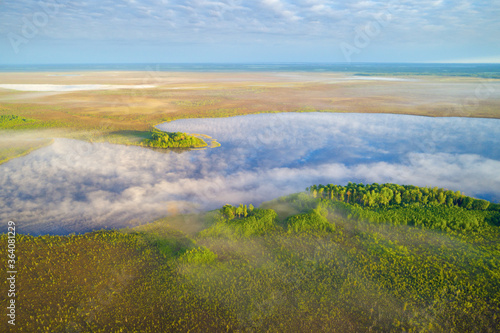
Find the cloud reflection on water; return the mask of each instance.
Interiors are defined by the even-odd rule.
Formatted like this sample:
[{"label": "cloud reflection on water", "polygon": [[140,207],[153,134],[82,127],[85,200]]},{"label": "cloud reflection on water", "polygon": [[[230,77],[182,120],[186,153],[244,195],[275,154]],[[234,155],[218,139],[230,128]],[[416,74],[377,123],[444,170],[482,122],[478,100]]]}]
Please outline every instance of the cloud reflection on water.
[{"label": "cloud reflection on water", "polygon": [[17,220],[21,232],[34,234],[82,232],[105,227],[120,227],[147,222],[173,211],[186,212],[201,209],[214,209],[226,203],[258,203],[282,195],[299,191],[312,184],[323,183],[335,183],[344,184],[348,181],[409,184],[444,187],[462,191],[466,194],[500,200],[500,164],[498,120],[449,118],[432,118],[390,115],[372,115],[304,113],[300,114],[269,114],[219,119],[197,119],[176,121],[158,127],[170,131],[184,131],[211,135],[223,144],[220,148],[182,153],[162,153],[144,148],[106,144],[94,144],[66,139],[56,139],[54,144],[0,166],[0,218],[4,220]]}]

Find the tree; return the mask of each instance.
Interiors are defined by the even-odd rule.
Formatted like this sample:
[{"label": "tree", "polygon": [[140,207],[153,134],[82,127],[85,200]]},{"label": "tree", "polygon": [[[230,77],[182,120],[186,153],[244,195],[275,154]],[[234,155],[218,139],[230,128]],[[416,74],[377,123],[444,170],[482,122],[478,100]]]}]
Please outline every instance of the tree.
[{"label": "tree", "polygon": [[388,205],[391,200],[392,200],[393,196],[394,195],[392,190],[386,187],[383,187],[380,193],[380,198],[379,200],[380,204],[384,205]]},{"label": "tree", "polygon": [[397,205],[400,205],[402,200],[401,195],[400,191],[399,193],[398,191],[394,197],[394,200]]},{"label": "tree", "polygon": [[339,199],[340,201],[344,201],[345,197],[346,190],[347,189],[343,188],[339,191]]},{"label": "tree", "polygon": [[490,203],[488,201],[480,199],[474,199],[473,198],[472,209],[479,210],[486,210],[489,206]]},{"label": "tree", "polygon": [[474,199],[470,197],[464,196],[463,196],[461,200],[461,204],[460,206],[467,209],[472,209],[472,206]]},{"label": "tree", "polygon": [[222,214],[229,220],[234,219],[235,216],[234,211],[234,207],[228,204],[224,206],[223,206],[222,210]]},{"label": "tree", "polygon": [[439,192],[437,199],[439,204],[444,204],[446,201],[446,197],[444,193],[443,192]]},{"label": "tree", "polygon": [[428,195],[424,195],[421,200],[421,203],[424,205],[428,204],[429,200],[429,196]]},{"label": "tree", "polygon": [[241,217],[243,214],[243,208],[241,204],[236,208],[235,214],[239,217]]}]

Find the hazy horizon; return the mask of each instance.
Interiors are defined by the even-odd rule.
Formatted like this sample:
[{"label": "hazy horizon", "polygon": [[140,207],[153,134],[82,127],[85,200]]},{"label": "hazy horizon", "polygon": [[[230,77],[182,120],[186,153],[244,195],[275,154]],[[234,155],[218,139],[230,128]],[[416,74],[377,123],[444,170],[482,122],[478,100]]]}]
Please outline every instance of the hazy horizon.
[{"label": "hazy horizon", "polygon": [[415,75],[428,74],[470,76],[488,78],[497,78],[500,71],[500,63],[428,63],[394,62],[358,62],[354,63],[336,62],[228,62],[193,62],[177,63],[173,62],[153,63],[76,63],[0,64],[0,72],[41,72],[118,71],[177,72],[293,72],[342,73],[354,73],[354,75],[401,75]]}]

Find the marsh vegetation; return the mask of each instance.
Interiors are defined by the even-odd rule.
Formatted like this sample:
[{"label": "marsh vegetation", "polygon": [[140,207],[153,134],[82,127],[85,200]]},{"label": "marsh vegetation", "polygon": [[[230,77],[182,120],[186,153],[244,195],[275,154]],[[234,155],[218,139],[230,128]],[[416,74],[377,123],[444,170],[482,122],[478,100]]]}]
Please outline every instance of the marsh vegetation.
[{"label": "marsh vegetation", "polygon": [[[94,91],[22,91],[0,90],[0,163],[52,143],[51,137],[60,137],[53,146],[2,166],[0,177],[2,217],[21,220],[20,230],[33,231],[41,235],[18,234],[16,241],[18,280],[18,318],[16,327],[19,332],[160,332],[164,331],[231,332],[446,332],[500,332],[500,205],[465,195],[457,189],[498,199],[498,142],[496,119],[447,119],[442,122],[399,116],[326,117],[316,114],[254,118],[254,124],[239,117],[218,122],[170,122],[182,118],[212,118],[261,113],[328,111],[338,113],[388,113],[418,115],[499,118],[500,85],[497,72],[424,74],[410,70],[396,73],[365,72],[348,74],[300,72],[179,73],[156,72],[145,78],[155,85],[137,91],[133,85],[145,83],[144,72],[89,73],[60,77],[41,74],[0,73],[0,83],[62,83],[67,84],[132,84],[130,89]],[[389,184],[312,185],[305,191],[258,203],[327,179],[387,179],[388,175],[455,189]],[[206,147],[201,135],[189,135],[183,132],[210,134],[225,143],[221,149],[185,154],[156,154],[155,150],[95,143],[108,143],[158,148]],[[117,229],[125,225],[169,213],[173,215],[133,228]],[[197,204],[212,211],[186,215],[177,212],[191,209]],[[168,121],[166,132],[150,130],[153,125]],[[115,229],[76,234],[70,232],[98,229],[108,225]],[[6,321],[2,321],[0,331],[6,331]],[[0,240],[5,245],[7,237],[2,233]]]},{"label": "marsh vegetation", "polygon": [[[209,118],[273,112],[303,112],[320,111],[350,113],[386,113],[434,116],[448,116],[498,118],[500,84],[494,72],[485,72],[478,76],[488,79],[475,78],[471,73],[451,72],[433,72],[431,66],[425,76],[414,71],[406,72],[374,72],[364,67],[365,72],[339,73],[316,73],[294,72],[288,73],[256,72],[215,73],[137,72],[119,72],[115,74],[100,72],[63,73],[48,76],[44,73],[30,73],[29,78],[23,73],[0,73],[0,83],[31,84],[35,81],[41,85],[91,85],[97,82],[113,85],[130,85],[131,89],[74,91],[20,91],[0,89],[0,129],[11,128],[37,131],[44,129],[69,129],[73,131],[87,131],[89,137],[96,133],[107,136],[120,131],[148,131],[152,126],[167,121],[188,118]],[[376,79],[380,76],[392,78],[398,76],[395,80],[378,81],[375,86],[371,80],[358,80],[365,77]],[[133,90],[134,86],[146,84],[151,87]],[[5,121],[6,117],[18,117],[14,120]],[[71,132],[66,132],[65,137],[72,137]],[[37,147],[27,147],[26,152]]]},{"label": "marsh vegetation", "polygon": [[[311,186],[309,191],[275,199],[256,208],[250,205],[227,206],[204,214],[166,218],[138,228],[64,236],[18,236],[20,292],[18,301],[24,312],[19,321],[19,331],[89,331],[98,332],[121,331],[273,331],[376,332],[498,331],[500,327],[499,226],[495,223],[500,215],[498,205],[461,207],[462,203],[476,200],[461,195],[448,193],[459,205],[441,200],[424,202],[410,193],[447,193],[446,189],[408,187],[392,184],[376,185],[349,184],[345,186]],[[424,213],[418,209],[411,211],[411,216],[438,220],[457,209],[465,210],[478,221],[478,228],[460,226],[453,228],[407,222],[409,209],[417,207],[441,208]],[[371,205],[357,202],[363,187],[381,196],[378,203]],[[403,192],[402,201],[389,199],[388,189]],[[401,212],[391,216],[377,210],[383,207]],[[346,189],[344,200],[337,195]],[[379,213],[379,219],[373,219],[373,212]],[[188,225],[198,226],[183,230]]]}]

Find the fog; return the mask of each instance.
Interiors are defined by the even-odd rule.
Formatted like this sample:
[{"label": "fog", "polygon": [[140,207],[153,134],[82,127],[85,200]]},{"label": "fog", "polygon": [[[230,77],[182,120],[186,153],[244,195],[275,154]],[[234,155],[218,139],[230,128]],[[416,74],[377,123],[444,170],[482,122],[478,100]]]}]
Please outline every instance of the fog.
[{"label": "fog", "polygon": [[36,234],[65,234],[103,228],[135,226],[169,214],[192,212],[217,208],[224,204],[251,203],[255,205],[279,196],[301,191],[312,184],[329,183],[345,184],[349,181],[368,183],[390,182],[423,186],[436,186],[462,191],[467,195],[496,200],[500,200],[500,138],[498,134],[500,120],[455,118],[431,118],[408,116],[312,113],[295,114],[266,114],[228,118],[181,120],[158,126],[162,130],[209,134],[223,145],[217,148],[183,152],[171,150],[162,152],[139,147],[84,142],[75,140],[56,138],[53,144],[23,157],[12,160],[0,166],[0,219],[17,221],[18,232]]},{"label": "fog", "polygon": [[84,91],[103,90],[126,89],[142,89],[155,88],[155,85],[114,85],[92,84],[68,85],[46,84],[0,84],[0,89],[5,89],[21,91],[27,91],[50,92],[65,92]]}]

